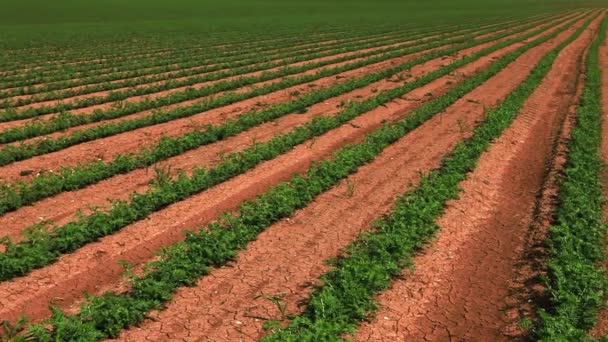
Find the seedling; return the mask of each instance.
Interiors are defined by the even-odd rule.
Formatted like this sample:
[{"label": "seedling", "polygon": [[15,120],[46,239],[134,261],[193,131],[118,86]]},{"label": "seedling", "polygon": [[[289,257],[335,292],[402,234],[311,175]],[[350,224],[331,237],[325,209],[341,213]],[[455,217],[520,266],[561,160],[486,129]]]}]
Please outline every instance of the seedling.
[{"label": "seedling", "polygon": [[463,134],[466,132],[467,126],[466,122],[461,118],[460,117],[457,121],[457,122],[459,129],[460,133]]},{"label": "seedling", "polygon": [[171,167],[170,165],[167,167],[154,167],[154,170],[155,174],[154,178],[150,183],[150,185],[157,188],[161,188],[170,184],[171,180]]},{"label": "seedling", "polygon": [[6,320],[3,320],[1,324],[2,330],[0,333],[0,341],[5,342],[15,342],[34,341],[35,339],[34,335],[30,332],[26,332],[27,324],[29,320],[25,316],[20,316],[20,318],[13,324]]},{"label": "seedling", "polygon": [[355,184],[351,183],[348,179],[345,180],[346,188],[346,196],[350,198],[351,198],[354,196],[355,190]]},{"label": "seedling", "polygon": [[269,301],[275,305],[279,311],[280,315],[280,317],[279,321],[283,321],[287,319],[291,316],[289,316],[286,309],[286,305],[283,301],[284,297],[285,297],[285,293],[280,293],[276,295],[267,295],[263,293],[253,298],[256,299],[262,298]]}]

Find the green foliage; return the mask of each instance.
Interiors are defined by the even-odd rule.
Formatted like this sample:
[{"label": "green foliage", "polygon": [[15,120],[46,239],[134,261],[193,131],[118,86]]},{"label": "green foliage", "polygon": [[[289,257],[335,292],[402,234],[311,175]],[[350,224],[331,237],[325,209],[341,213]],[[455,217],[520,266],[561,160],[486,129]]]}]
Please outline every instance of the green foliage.
[{"label": "green foliage", "polygon": [[[108,75],[106,70],[137,69],[134,74],[151,72],[147,68],[161,66],[163,70],[182,70],[178,73],[168,74],[125,80],[121,82],[105,83],[59,92],[53,92],[1,103],[0,108],[11,108],[10,112],[0,113],[0,121],[6,121],[40,116],[45,114],[77,109],[104,103],[125,100],[133,96],[140,96],[181,87],[185,87],[197,84],[285,66],[295,63],[370,48],[376,48],[392,44],[403,43],[397,46],[382,49],[364,54],[355,54],[355,56],[369,56],[413,45],[407,43],[438,29],[429,28],[383,33],[379,38],[377,34],[366,37],[365,33],[358,32],[346,34],[346,38],[355,34],[356,39],[345,39],[336,44],[305,50],[299,45],[277,54],[268,54],[274,51],[263,47],[249,58],[243,59],[243,53],[230,58],[225,58],[226,53],[221,51],[201,56],[209,58],[203,60],[208,67],[182,69],[190,64],[174,64],[181,60],[171,55],[149,61],[150,56],[145,56],[144,62],[133,65],[131,60],[125,67],[114,61],[106,68],[101,69],[97,66],[90,72],[78,71],[78,77],[89,76],[67,83],[56,83],[57,80],[74,77],[73,74],[59,74],[56,79],[45,74],[40,78],[25,78],[26,82],[36,83],[41,82],[51,82],[46,86],[38,87],[27,93],[44,91],[61,87],[105,81],[120,80],[125,77],[119,71]],[[70,97],[94,92],[135,86],[142,84],[147,86],[113,91],[105,96],[90,96],[86,98],[26,109],[12,108],[42,101],[59,100]],[[172,104],[168,101],[184,100],[184,94],[204,96],[199,92],[192,92],[192,88],[179,92],[180,96],[163,97],[164,101],[155,102],[162,104]],[[2,133],[0,142],[7,143],[16,138],[20,129],[11,129],[10,134]],[[28,125],[28,137],[34,137],[33,133],[44,134],[40,127]],[[200,60],[191,61],[197,57],[190,52],[187,56],[180,57],[194,65],[201,64]],[[70,115],[62,121],[57,119],[50,121],[56,125],[60,122],[75,125],[79,123],[66,120],[74,117]],[[147,106],[141,104],[137,107],[130,106],[128,110],[143,110],[155,103],[148,101]],[[330,62],[326,61],[322,63],[310,63],[305,67],[310,68],[324,66]],[[230,83],[232,87],[248,85],[242,81]],[[12,81],[9,86],[22,86],[23,84]],[[328,39],[324,36],[317,36],[318,41]],[[292,41],[277,45],[295,45]],[[100,77],[89,77],[97,72],[101,73]],[[250,82],[255,82],[258,78],[245,78]],[[216,92],[228,90],[225,85]],[[119,113],[123,115],[130,114],[123,109]],[[346,57],[337,61],[353,59]],[[12,95],[10,90],[4,96]],[[165,80],[155,84],[145,84]],[[234,50],[227,55],[235,54]],[[286,69],[290,71],[301,69]],[[371,41],[365,39],[376,38]],[[275,75],[271,72],[267,76]],[[182,77],[186,79],[175,80]]]},{"label": "green foliage", "polygon": [[[427,103],[403,119],[392,124],[386,124],[366,136],[363,142],[343,147],[330,158],[313,164],[304,176],[295,175],[290,181],[275,186],[265,193],[243,203],[235,213],[229,213],[197,232],[190,233],[185,240],[163,250],[161,258],[149,264],[144,275],[132,278],[132,290],[121,294],[109,292],[99,297],[90,297],[77,315],[67,316],[56,310],[49,323],[53,329],[46,330],[44,325],[34,325],[30,329],[41,340],[89,340],[117,336],[121,329],[142,321],[149,310],[161,308],[177,288],[194,284],[195,280],[207,274],[211,267],[218,267],[235,258],[238,252],[270,225],[304,207],[320,194],[337,184],[365,164],[370,162],[387,147],[450,105],[497,73],[523,53],[554,36],[548,35],[525,44],[491,64],[489,68],[471,76],[446,94]],[[398,211],[384,221],[388,225],[406,226],[407,218],[418,224],[433,222],[432,218],[443,209],[443,199],[456,197],[458,183],[474,165],[474,160],[490,142],[510,121],[505,119],[516,115],[516,109],[533,89],[528,82],[511,94],[499,110],[493,111],[471,140],[458,146],[441,170],[424,179],[419,189],[399,200]],[[359,240],[363,242],[352,248],[351,256],[368,253],[384,257],[379,265],[373,257],[361,260],[369,260],[370,272],[360,267],[355,269],[363,272],[356,276],[349,276],[348,284],[357,285],[363,280],[372,289],[383,289],[390,278],[386,276],[386,267],[395,275],[404,263],[391,260],[391,252],[403,256],[409,254],[408,250],[421,244],[419,237],[430,235],[435,227],[431,224],[421,231],[389,228],[380,230],[397,235],[395,240],[377,235],[366,235]],[[319,337],[327,337],[352,323],[352,316],[360,320],[373,305],[362,299],[371,299],[371,294],[359,289],[357,293],[349,292],[343,307],[336,301],[320,301],[322,316],[328,318],[331,309],[341,320],[316,326],[324,329]],[[409,87],[406,85],[381,92],[374,98],[361,102],[354,102],[335,118],[316,118],[307,128],[316,132],[329,127],[335,127],[361,113],[401,96]],[[256,146],[259,155],[268,155],[270,148],[280,149],[289,142],[302,139],[290,132],[277,142]],[[537,82],[542,78],[541,72],[549,67],[556,54],[549,54],[536,68],[530,77]],[[210,170],[182,182],[203,181]],[[328,275],[325,280],[343,289],[357,289],[350,286],[341,286]],[[339,270],[348,264],[348,259],[339,259]],[[298,318],[294,321],[301,326],[310,319]],[[240,159],[231,159],[235,165]],[[416,215],[425,215],[422,220]],[[583,27],[575,35],[582,33]],[[275,328],[270,322],[268,327]]]},{"label": "green foliage", "polygon": [[606,236],[606,226],[603,215],[603,198],[600,177],[603,166],[600,156],[602,135],[601,72],[599,65],[599,48],[606,38],[607,19],[605,17],[587,55],[586,64],[587,75],[580,103],[577,108],[576,124],[572,129],[568,160],[564,172],[564,178],[559,190],[559,204],[556,215],[557,223],[550,229],[549,242],[550,254],[546,282],[551,304],[547,311],[541,312],[541,321],[536,330],[539,339],[545,341],[581,341],[587,339],[586,333],[593,325],[606,297],[608,285],[604,268],[599,265],[605,260]]},{"label": "green foliage", "polygon": [[[309,92],[296,99],[270,106],[262,110],[255,109],[243,114],[236,119],[227,120],[220,125],[212,126],[176,137],[165,137],[158,144],[144,148],[134,154],[118,155],[111,162],[96,161],[73,167],[63,167],[57,172],[38,175],[29,182],[18,181],[12,184],[0,184],[0,213],[14,210],[44,198],[66,191],[72,191],[119,174],[128,172],[180,154],[198,147],[228,138],[260,124],[274,120],[292,112],[299,112],[309,106],[391,76],[434,58],[451,54],[466,48],[528,29],[535,23],[477,41],[472,42],[434,51],[394,67],[339,83],[328,87]],[[54,142],[47,140],[41,143],[42,148],[37,148],[33,145],[25,145],[19,148],[8,147],[9,152],[4,154],[10,160],[15,158],[14,154],[28,155],[45,153],[81,140],[64,138]],[[197,113],[201,107],[196,105],[191,108],[182,108],[165,114],[157,113],[152,119],[145,118],[137,122],[171,120],[186,113]],[[524,35],[506,41],[483,51],[488,53],[509,44],[526,39],[543,31],[545,27],[539,29]],[[445,70],[451,71],[474,59],[465,58],[450,65],[433,74],[433,78],[445,75]],[[102,135],[106,134],[103,129],[93,128],[90,134],[77,134],[87,139],[94,139],[97,135],[93,132],[100,131]],[[118,125],[117,131],[133,128],[133,124],[128,122]],[[405,49],[410,53],[425,50],[428,45]],[[447,40],[456,43],[468,40],[471,36]],[[407,87],[424,84],[418,80],[406,83]],[[115,132],[111,129],[117,125],[109,125],[110,133]],[[369,63],[363,61],[355,64],[359,65]],[[384,60],[373,57],[373,61]],[[567,17],[558,22],[571,19]],[[3,154],[0,150],[0,161]],[[443,43],[432,44],[441,46]]]},{"label": "green foliage", "polygon": [[[285,66],[274,71],[265,72],[255,76],[245,76],[226,81],[220,81],[204,87],[192,88],[147,100],[135,102],[126,102],[122,106],[85,114],[74,114],[67,112],[46,121],[34,121],[24,126],[6,130],[0,133],[0,143],[7,143],[59,131],[72,127],[121,117],[130,114],[178,103],[189,100],[200,99],[195,104],[184,106],[169,110],[159,110],[150,115],[121,121],[117,123],[108,123],[85,129],[78,130],[68,135],[63,135],[56,139],[48,137],[33,143],[26,143],[5,146],[0,151],[0,165],[6,165],[13,162],[56,151],[81,143],[122,133],[132,130],[191,116],[212,109],[300,84],[305,83],[386,60],[450,44],[473,43],[475,29],[469,29],[466,35],[449,33],[417,42],[392,46],[377,50],[357,53],[296,66]],[[96,104],[97,98],[86,98],[81,101],[49,107],[45,106],[7,113],[0,115],[0,121],[7,121],[32,117],[45,113],[69,110],[72,106],[78,107]],[[282,65],[284,61],[267,64],[250,66],[197,77],[184,81],[171,81],[168,87],[188,85],[210,80],[218,80],[239,74]],[[230,91],[260,82],[272,80],[328,65],[365,57],[365,59],[334,67],[322,69],[313,74],[288,77],[261,87],[254,87],[245,92],[235,93]],[[136,88],[124,92],[137,96],[141,92],[162,90],[162,86],[156,85],[148,88]],[[295,57],[305,60],[319,56],[314,54]],[[475,33],[481,34],[493,32],[496,28],[492,27]],[[221,96],[211,97],[209,96],[223,92]],[[333,54],[329,52],[320,56]],[[505,36],[500,33],[497,37]]]},{"label": "green foliage", "polygon": [[415,253],[428,241],[439,228],[435,221],[444,211],[446,201],[457,198],[460,189],[459,183],[465,179],[468,172],[474,170],[477,160],[490,145],[516,118],[525,101],[547,74],[559,52],[582,33],[590,25],[588,20],[581,28],[542,58],[523,82],[494,109],[488,112],[483,123],[475,129],[472,137],[458,144],[449,156],[442,161],[442,166],[422,178],[418,187],[409,191],[397,200],[391,213],[375,223],[374,229],[364,233],[347,248],[347,254],[337,260],[335,268],[322,277],[323,284],[311,295],[306,311],[291,322],[290,326],[266,337],[263,341],[339,341],[342,334],[353,332],[359,322],[366,319],[371,311],[376,310],[375,295],[388,288],[390,281],[400,275]]},{"label": "green foliage", "polygon": [[[8,279],[25,274],[33,269],[50,264],[63,254],[71,252],[89,243],[119,230],[123,227],[146,217],[150,214],[178,201],[182,200],[240,174],[264,161],[269,160],[312,138],[323,134],[378,106],[393,100],[466,64],[523,38],[517,37],[491,46],[458,60],[447,66],[428,73],[412,82],[380,92],[376,96],[360,102],[353,101],[343,110],[333,117],[317,117],[292,131],[275,137],[268,142],[256,144],[240,152],[232,154],[212,169],[195,169],[190,177],[182,174],[174,180],[164,182],[163,187],[156,187],[145,193],[133,193],[130,197],[130,201],[116,201],[106,213],[98,210],[46,233],[46,237],[33,240],[25,240],[15,244],[7,242],[5,252],[0,254],[0,279]],[[494,74],[527,50],[555,36],[570,26],[566,25],[550,34],[536,39],[526,44],[492,64],[489,68],[473,76],[466,82],[457,86],[444,96],[430,102],[402,123],[391,134],[404,133],[415,128],[436,113],[442,110]],[[418,60],[414,60],[401,66],[402,69],[417,64]],[[40,236],[46,232],[39,232]]]}]

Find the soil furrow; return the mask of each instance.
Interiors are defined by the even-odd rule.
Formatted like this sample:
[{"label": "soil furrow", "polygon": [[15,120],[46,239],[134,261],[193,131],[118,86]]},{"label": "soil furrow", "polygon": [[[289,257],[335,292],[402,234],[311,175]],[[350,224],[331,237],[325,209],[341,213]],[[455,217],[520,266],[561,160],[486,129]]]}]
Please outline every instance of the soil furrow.
[{"label": "soil furrow", "polygon": [[[52,170],[62,166],[67,166],[98,159],[107,161],[113,159],[116,154],[135,151],[145,146],[149,146],[157,142],[164,136],[178,136],[199,129],[205,125],[220,123],[227,119],[237,117],[242,113],[255,109],[259,109],[282,101],[286,101],[317,88],[324,88],[336,83],[378,71],[390,68],[434,50],[431,49],[367,66],[332,76],[322,78],[315,81],[294,86],[267,94],[258,96],[197,114],[188,117],[137,129],[69,147],[59,151],[12,163],[0,168],[3,180],[10,181],[24,178],[18,174],[23,170]],[[62,132],[54,135],[60,136]]]},{"label": "soil furrow", "polygon": [[[36,101],[37,104],[46,103],[36,106],[48,105],[52,105],[58,102],[64,102],[89,97],[94,97],[105,96],[112,92],[114,92],[160,84],[170,80],[174,81],[179,80],[184,80],[191,77],[200,76],[211,72],[205,72],[184,77],[174,78],[152,82],[148,82],[138,85],[130,87],[123,87],[110,90],[105,90],[97,91],[65,98],[60,100],[40,101]],[[289,51],[299,47],[301,48],[300,54],[307,54],[314,49],[315,51],[319,48],[325,47],[325,50],[338,49],[335,45],[344,44],[339,39],[319,43],[309,43],[277,49],[269,49],[262,52],[258,55],[276,56],[284,51]],[[127,77],[118,79],[108,82],[103,82],[103,84],[113,84],[123,82],[134,78],[154,76],[170,76],[179,72],[216,66],[216,63],[212,64],[207,63],[195,66],[164,72],[155,72],[139,75],[135,77]],[[381,40],[394,41],[397,36],[404,36],[404,32],[399,32],[392,35],[380,36],[373,38],[348,39],[348,43],[355,43],[364,44]],[[61,89],[61,91],[76,91],[84,88],[88,86],[99,84],[99,82],[85,84]],[[383,46],[373,48],[369,48],[361,51],[371,51],[385,47],[395,46],[409,40],[407,37],[403,37],[401,42],[387,44]],[[33,95],[19,95],[9,97],[10,100],[16,100],[29,98]],[[28,108],[33,105],[16,106],[17,110]],[[437,36],[429,32],[426,38],[431,38]],[[35,94],[40,95],[49,92],[43,91]],[[213,72],[225,71],[229,69],[225,68]],[[245,60],[255,58],[250,56],[241,60]],[[282,59],[274,57],[273,61],[279,61]],[[143,72],[147,69],[153,70],[155,68],[142,68]],[[419,33],[412,33],[411,36],[419,36]],[[172,64],[177,67],[180,64]],[[337,54],[334,56],[341,56]]]},{"label": "soil furrow", "polygon": [[[349,243],[379,215],[389,210],[396,196],[415,186],[421,174],[438,167],[441,160],[460,140],[468,136],[484,115],[484,108],[490,108],[517,86],[526,75],[526,69],[520,66],[516,74],[508,68],[457,102],[444,113],[432,119],[387,149],[372,163],[362,168],[341,185],[318,197],[313,203],[290,218],[269,228],[243,252],[239,254],[238,261],[229,267],[214,270],[210,275],[197,282],[196,287],[180,289],[166,311],[153,313],[153,320],[124,332],[120,339],[125,341],[152,340],[168,340],[186,338],[214,341],[229,340],[256,340],[263,335],[264,318],[281,321],[285,319],[275,304],[260,295],[280,297],[287,314],[297,314],[303,309],[297,305],[308,297],[316,279],[329,269],[322,261],[336,256],[341,248]],[[343,213],[357,213],[348,216]]]},{"label": "soil furrow", "polygon": [[435,241],[414,259],[415,270],[404,272],[405,280],[395,282],[392,288],[379,296],[381,308],[371,323],[362,325],[355,335],[356,340],[382,341],[413,340],[504,340],[518,317],[508,307],[506,299],[513,289],[513,279],[517,277],[517,264],[521,259],[529,228],[535,221],[534,213],[548,172],[547,165],[554,165],[554,150],[560,140],[564,119],[576,99],[575,91],[580,71],[582,54],[591,41],[601,18],[598,18],[582,35],[559,54],[547,76],[526,102],[518,118],[481,158],[476,169],[462,185],[463,192],[458,200],[452,201],[438,222],[441,228]]},{"label": "soil furrow", "polygon": [[[145,88],[160,85],[168,82],[164,80],[130,87],[126,87],[110,90],[112,91],[101,91],[93,93],[74,96],[66,99],[43,101],[14,108],[17,110],[24,110],[30,108],[36,108],[54,105],[58,103],[69,103],[78,100],[94,97],[104,97],[108,95],[112,92],[118,92],[133,89]],[[229,77],[216,81],[198,83],[188,86],[177,87],[159,92],[152,93],[141,96],[136,96],[127,98],[121,101],[130,102],[135,102],[144,100],[149,97],[151,98],[163,96],[183,91],[190,87],[199,88],[211,85],[218,82],[231,80],[239,77],[254,76],[258,76],[265,72],[270,72],[278,70],[284,66]],[[333,55],[285,65],[295,67],[308,63],[319,62],[331,59],[384,49],[404,44],[403,42],[397,42],[378,47],[363,49],[355,51],[339,53]],[[112,102],[84,107],[71,111],[76,114],[81,113],[90,112],[97,109],[105,110],[111,106]],[[203,72],[203,73],[171,79],[170,81],[183,81],[191,78],[203,76],[210,72]],[[284,59],[274,59],[270,62],[280,62]],[[54,115],[44,115],[45,119]],[[302,55],[306,54],[306,50],[302,50]],[[432,35],[424,38],[425,39],[432,38]],[[403,41],[407,41],[406,37]],[[355,61],[360,59],[352,59]],[[407,44],[416,42],[414,41]],[[217,73],[216,71],[211,73]]]},{"label": "soil furrow", "polygon": [[[356,141],[364,132],[376,127],[384,120],[401,115],[410,102],[402,100],[392,102],[388,108],[380,108],[354,120],[354,125],[345,125],[315,140],[313,144],[301,145],[284,155],[263,164],[253,170],[191,198],[151,215],[148,219],[129,226],[118,233],[86,246],[72,254],[62,257],[58,262],[43,269],[36,270],[27,276],[0,284],[0,291],[5,309],[0,315],[15,318],[19,310],[25,308],[27,316],[42,317],[49,313],[46,304],[49,300],[61,298],[59,302],[67,306],[75,299],[80,298],[82,291],[94,292],[101,284],[114,282],[123,268],[115,262],[122,258],[136,265],[150,258],[155,250],[162,246],[183,239],[183,230],[196,227],[210,221],[218,214],[232,209],[243,200],[264,191],[274,184],[290,177],[293,173],[302,171],[313,161],[330,154],[334,149],[348,142]],[[547,51],[571,34],[573,29],[569,29],[554,39],[526,53],[500,73],[500,79],[492,83],[496,89],[492,90],[491,95],[507,94],[509,87],[514,87]],[[464,100],[462,106],[479,115],[483,115],[483,106],[477,103],[478,99],[466,97],[471,101]]]},{"label": "soil furrow", "polygon": [[[36,172],[46,170],[55,170],[62,166],[67,166],[98,159],[109,161],[117,154],[133,151],[145,146],[149,146],[157,142],[164,136],[178,136],[194,130],[203,125],[215,124],[229,118],[233,118],[251,109],[258,108],[260,104],[268,105],[289,99],[294,92],[305,93],[314,85],[318,87],[325,87],[339,81],[333,76],[308,83],[291,87],[269,94],[256,97],[216,109],[197,114],[187,118],[179,119],[165,123],[142,128],[70,147],[59,151],[13,163],[0,168],[3,180],[10,181],[29,178],[20,175],[23,170],[31,170]],[[367,73],[389,68],[433,50],[426,51],[383,62],[343,73],[338,76],[346,79],[363,76]],[[462,50],[461,54],[467,54],[476,47]],[[547,32],[551,31],[557,28],[550,28]],[[370,86],[372,93],[375,88]]]},{"label": "soil furrow", "polygon": [[[272,68],[228,77],[213,81],[198,83],[188,86],[184,86],[143,95],[130,97],[120,101],[126,103],[145,101],[151,99],[158,98],[185,91],[189,88],[198,89],[211,86],[218,83],[234,80],[243,77],[256,77],[268,72],[275,72],[287,66],[292,67],[296,67],[311,63],[316,63],[357,54],[361,52],[368,52],[385,48],[389,46],[380,47],[357,51],[347,52],[337,54],[289,64]],[[20,127],[30,122],[37,121],[45,121],[57,116],[58,112],[51,114],[46,114],[38,117],[11,121],[0,123],[0,130],[4,130],[10,128]],[[106,110],[110,109],[115,105],[116,101],[104,103],[71,110],[70,113],[75,114],[80,114],[91,113],[96,110]],[[356,58],[346,61],[330,64],[322,67],[314,68],[298,74],[290,75],[291,77],[306,74],[313,74],[319,70],[330,67],[335,67],[362,60],[366,58]],[[166,110],[187,105],[203,100],[205,97],[195,99],[156,108],[154,110]],[[242,92],[247,91],[255,87],[260,87],[266,84],[276,81],[277,79],[260,82],[233,90],[235,92]],[[128,117],[137,117],[137,115],[150,114],[153,110],[147,110],[142,112],[131,114],[120,119]],[[43,105],[53,105],[61,101],[53,100]],[[179,78],[182,79],[205,75],[203,74]],[[42,102],[31,106],[42,106]],[[399,45],[404,43],[398,43],[391,46]],[[89,97],[88,94],[81,97]],[[17,109],[23,109],[26,107],[20,107]],[[141,87],[151,86],[149,84]],[[68,130],[63,133],[70,132]]]},{"label": "soil furrow", "polygon": [[[23,207],[15,212],[0,216],[0,224],[3,228],[0,232],[0,236],[7,236],[17,242],[21,237],[20,232],[27,227],[44,219],[60,225],[69,222],[77,210],[100,206],[107,204],[106,198],[117,198],[126,199],[132,191],[142,192],[148,189],[147,185],[153,178],[155,174],[151,168],[146,170],[137,170],[125,175],[121,175],[82,190],[58,195],[28,207]],[[259,126],[230,139],[199,148],[158,164],[159,167],[170,167],[175,171],[179,169],[189,171],[195,166],[210,166],[219,161],[220,156],[239,151],[251,145],[254,141],[259,142],[270,140],[274,135],[285,132],[308,121],[318,115],[334,115],[338,110],[342,103],[368,97],[374,95],[373,88],[377,92],[393,87],[395,83],[387,80],[383,80],[312,106],[306,114],[290,114],[274,122]],[[439,79],[424,87],[425,93],[405,97],[417,105],[430,94],[437,96],[450,84],[454,83],[465,74],[469,74],[474,70],[473,66],[466,66],[455,72]],[[450,61],[483,49],[487,44],[465,50],[446,59],[438,58],[414,67],[408,73],[410,79],[418,77]],[[488,65],[493,59],[517,49],[522,44],[514,44],[509,47],[488,55],[472,65],[478,68]]]}]

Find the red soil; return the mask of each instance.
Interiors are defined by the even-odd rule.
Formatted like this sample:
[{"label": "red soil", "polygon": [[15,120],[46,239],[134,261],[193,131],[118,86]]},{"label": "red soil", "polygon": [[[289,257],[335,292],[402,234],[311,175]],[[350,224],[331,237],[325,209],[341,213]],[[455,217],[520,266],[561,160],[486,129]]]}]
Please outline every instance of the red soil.
[{"label": "red soil", "polygon": [[[205,224],[221,213],[232,209],[244,200],[264,191],[271,186],[289,178],[294,173],[304,171],[312,161],[326,156],[343,144],[360,139],[364,133],[376,127],[385,119],[391,120],[406,113],[415,103],[405,100],[398,100],[390,104],[387,109],[380,108],[354,120],[354,125],[345,125],[317,139],[311,144],[305,144],[240,176],[152,215],[147,219],[132,225],[111,236],[104,238],[60,259],[57,263],[33,272],[27,276],[0,284],[0,300],[4,309],[0,312],[0,316],[13,318],[24,308],[28,316],[38,318],[48,314],[46,303],[50,300],[59,298],[67,306],[75,299],[80,298],[82,291],[95,292],[99,285],[115,281],[123,268],[115,262],[125,258],[135,265],[148,260],[159,247],[182,239],[184,230]],[[574,30],[570,29],[556,38],[526,53],[502,72],[459,102],[451,114],[442,114],[423,127],[438,125],[447,129],[445,139],[438,139],[434,134],[434,140],[443,141],[450,146],[464,135],[459,129],[470,129],[484,114],[483,106],[476,102],[491,106],[516,86],[542,55]],[[394,189],[395,183],[385,183],[393,192],[376,205],[389,206],[395,194],[404,188]],[[454,122],[461,119],[468,123],[460,128],[455,128]],[[409,96],[420,95],[428,89],[421,88]],[[490,58],[467,70],[471,71],[487,62]],[[426,145],[404,144],[409,148]],[[433,166],[422,164],[421,170]],[[443,148],[437,151],[444,153],[450,149]],[[428,136],[428,132],[421,135],[420,139]],[[357,183],[355,187],[365,187]],[[136,232],[146,231],[145,235]],[[396,170],[403,172],[398,166]],[[404,154],[394,154],[400,157]]]},{"label": "red soil", "polygon": [[[307,43],[275,49],[270,49],[264,50],[264,54],[270,56],[278,54],[289,49],[300,48],[302,54],[308,53],[312,49],[323,47],[327,50],[333,49],[335,45],[342,44],[344,40],[335,39],[311,43]],[[45,105],[52,105],[62,102],[66,103],[81,98],[106,96],[111,92],[115,92],[134,88],[132,87],[124,87],[106,91],[100,91],[81,95],[59,100],[46,101],[42,102],[35,101],[36,104],[26,105],[17,108],[24,109],[32,106],[37,107]],[[136,77],[128,77],[105,83],[118,83],[135,78],[154,75],[156,76],[160,75],[167,76],[174,75],[178,72],[205,68],[216,65],[203,62],[209,59],[203,59],[200,65],[193,67],[179,69],[178,71],[164,72],[153,72],[159,67],[149,67],[137,70],[142,71],[150,70],[152,72]],[[349,43],[354,42],[364,43],[375,42],[381,39],[394,39],[395,33],[384,35],[375,35],[375,37],[360,37],[356,39],[347,38]],[[402,44],[407,41],[403,41],[398,43],[388,44],[384,46],[357,51],[358,52],[367,51],[371,51],[383,48]],[[92,83],[83,86],[69,87],[63,89],[60,91],[70,90],[75,91],[87,87],[96,83]],[[178,78],[167,77],[167,80],[183,80],[191,77],[204,75],[206,73],[199,73],[201,74]],[[166,81],[161,81],[134,86],[137,88],[145,87],[150,85],[163,83]],[[15,100],[32,97],[32,95],[22,95],[9,98]],[[123,74],[127,72],[122,71],[118,73],[114,73],[114,68],[107,68],[107,74]],[[426,39],[436,37],[431,31],[423,38]],[[333,56],[327,58],[333,58],[357,52],[352,52]],[[250,59],[254,57],[249,56],[240,60]],[[190,59],[197,59],[196,54]],[[417,36],[420,34],[412,34],[412,36]],[[179,66],[179,64],[174,64],[171,66]],[[274,61],[280,61],[280,59],[274,59]],[[228,69],[222,69],[221,71],[225,71]],[[57,83],[52,81],[50,84]],[[45,116],[46,119],[51,116]],[[397,34],[402,34],[402,31]],[[38,96],[39,94],[33,95]],[[154,96],[154,94],[149,95]]]},{"label": "red soil", "polygon": [[576,81],[580,73],[581,55],[592,40],[599,23],[600,17],[580,37],[561,52],[550,72],[526,102],[518,118],[482,157],[476,169],[461,186],[463,191],[458,200],[452,201],[438,222],[441,228],[435,241],[414,259],[415,270],[403,272],[406,280],[394,282],[392,289],[378,296],[381,307],[375,319],[358,330],[354,338],[361,341],[458,340],[493,341],[506,339],[506,334],[513,334],[507,329],[519,315],[508,309],[509,303],[505,300],[513,289],[513,279],[517,277],[517,267],[523,253],[529,228],[535,222],[534,213],[538,206],[537,195],[543,192],[549,165],[555,165],[554,152],[563,137],[560,131],[566,114],[575,100]]},{"label": "red soil", "polygon": [[[8,236],[15,241],[21,238],[19,234],[24,228],[44,220],[49,220],[57,224],[64,224],[73,219],[73,214],[79,209],[106,205],[106,198],[118,198],[127,199],[129,194],[134,191],[141,192],[146,190],[148,182],[153,178],[154,172],[147,170],[138,170],[125,175],[117,176],[112,179],[76,192],[64,193],[0,217],[0,224],[3,228],[0,236]],[[195,166],[209,166],[216,163],[219,155],[238,151],[250,145],[254,140],[259,142],[269,140],[276,134],[285,132],[292,128],[305,122],[318,115],[332,115],[337,112],[340,103],[373,95],[372,89],[381,90],[392,88],[395,84],[387,80],[382,80],[357,90],[342,95],[310,107],[306,114],[293,114],[285,116],[279,120],[254,128],[234,138],[208,146],[205,146],[159,164],[159,166],[170,165],[175,170],[180,169],[188,171]],[[420,76],[431,70],[438,68],[449,60],[438,58],[412,68],[408,73],[411,78]],[[517,49],[521,44],[515,44],[507,48],[484,57],[479,61],[487,65],[493,58]],[[449,57],[450,60],[479,51],[490,44],[484,44],[478,47],[467,49],[456,55]],[[434,88],[424,94],[431,93],[436,95],[440,85],[453,77],[445,77],[432,83]],[[471,68],[466,67],[452,74],[457,75],[470,73]],[[74,198],[81,199],[75,202]]]},{"label": "red soil", "polygon": [[[256,97],[227,106],[197,114],[190,117],[139,129],[102,139],[78,145],[59,151],[8,165],[0,168],[3,180],[10,181],[27,178],[20,175],[21,171],[26,170],[40,171],[45,170],[55,170],[62,166],[68,166],[97,159],[112,160],[116,154],[136,151],[142,147],[151,145],[157,142],[164,136],[178,136],[194,130],[204,125],[220,123],[228,118],[234,118],[246,111],[256,108],[258,103],[270,104],[289,99],[294,91],[304,93],[310,90],[310,85],[314,84],[318,87],[325,87],[336,82],[335,77],[327,77],[317,81],[289,88],[266,95]],[[347,79],[364,75],[368,73],[391,67],[428,52],[428,50],[400,58],[379,63],[340,74],[339,76]],[[478,51],[478,48],[471,48],[460,52],[467,55],[473,51]],[[64,134],[58,132],[57,136]],[[134,114],[135,117],[142,114]]]},{"label": "red soil", "polygon": [[[515,76],[512,70],[505,70],[452,106],[443,114],[434,118],[387,149],[373,163],[362,168],[345,183],[353,186],[355,190],[351,197],[345,196],[348,192],[344,186],[337,187],[320,196],[315,202],[288,219],[272,226],[240,254],[237,262],[229,267],[214,270],[211,275],[198,281],[195,287],[180,289],[166,311],[154,313],[153,319],[140,326],[124,332],[119,339],[124,341],[189,339],[226,340],[256,340],[263,335],[264,318],[284,320],[275,305],[259,296],[279,294],[289,314],[297,314],[303,309],[297,305],[310,294],[312,282],[329,269],[322,261],[337,255],[340,249],[350,242],[380,214],[387,211],[396,197],[418,182],[420,173],[438,167],[441,159],[464,137],[468,136],[484,115],[484,106],[491,107],[517,85],[525,75],[522,69]],[[346,216],[342,213],[358,213]],[[289,241],[289,246],[284,245],[284,241]]]}]

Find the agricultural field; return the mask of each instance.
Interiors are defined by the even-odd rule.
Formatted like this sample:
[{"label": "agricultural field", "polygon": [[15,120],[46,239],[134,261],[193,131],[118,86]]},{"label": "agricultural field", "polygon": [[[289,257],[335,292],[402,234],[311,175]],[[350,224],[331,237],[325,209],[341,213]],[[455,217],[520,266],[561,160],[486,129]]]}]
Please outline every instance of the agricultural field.
[{"label": "agricultural field", "polygon": [[490,0],[277,1],[211,0],[144,1],[7,0],[0,4],[0,318],[0,341],[608,341],[607,216],[608,212],[608,1]]}]

